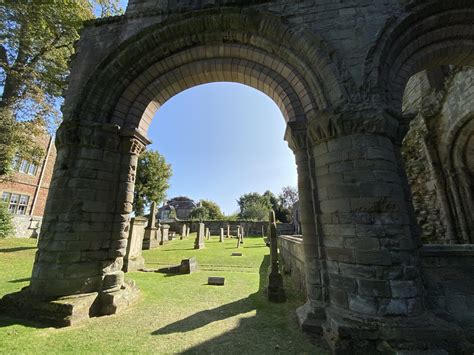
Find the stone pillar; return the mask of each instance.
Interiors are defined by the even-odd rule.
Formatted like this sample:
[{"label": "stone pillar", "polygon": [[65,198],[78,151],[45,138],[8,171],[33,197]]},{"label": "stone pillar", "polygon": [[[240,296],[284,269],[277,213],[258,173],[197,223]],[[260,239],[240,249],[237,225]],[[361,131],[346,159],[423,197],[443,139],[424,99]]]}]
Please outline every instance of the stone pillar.
[{"label": "stone pillar", "polygon": [[224,242],[224,228],[220,228],[220,237],[219,242]]},{"label": "stone pillar", "polygon": [[128,238],[129,214],[132,210],[135,173],[138,156],[148,141],[133,131],[124,131],[113,125],[103,124],[83,123],[68,121],[63,123],[57,133],[56,142],[58,154],[45,214],[41,235],[29,290],[39,297],[53,297],[120,288],[123,283],[123,262]]},{"label": "stone pillar", "polygon": [[[403,129],[400,125],[400,120],[385,112],[364,111],[338,114],[322,114],[310,122],[309,135],[314,162],[313,177],[316,186],[315,211],[321,228],[318,232],[322,242],[319,246],[325,259],[329,294],[329,305],[326,309],[327,326],[323,330],[335,352],[353,351],[362,344],[368,349],[375,349],[376,343],[382,339],[393,344],[399,341],[419,341],[417,331],[426,330],[433,322],[427,318],[420,320],[425,311],[423,300],[423,287],[420,275],[419,241],[405,175],[399,152],[399,142]],[[303,234],[306,239],[306,217],[303,216]],[[311,266],[307,267],[308,272],[312,273]],[[408,325],[412,331],[405,332]]]},{"label": "stone pillar", "polygon": [[186,232],[186,233],[187,238],[190,234],[190,227],[187,227]]},{"label": "stone pillar", "polygon": [[205,235],[207,240],[210,240],[210,231],[208,227],[206,227],[205,230]]},{"label": "stone pillar", "polygon": [[187,228],[186,224],[183,224],[181,228],[181,239],[185,238],[187,235]]},{"label": "stone pillar", "polygon": [[312,183],[311,167],[310,163],[311,159],[311,155],[308,151],[307,136],[307,127],[305,123],[299,122],[290,122],[286,130],[285,139],[294,153],[297,167],[298,181],[299,206],[305,258],[306,278],[307,302],[297,310],[297,314],[300,325],[303,330],[318,333],[322,333],[322,324],[325,318],[325,308],[327,305],[327,280],[325,274],[325,265],[320,233],[318,231],[316,222],[320,223],[315,212],[314,203],[315,193]]},{"label": "stone pillar", "polygon": [[198,228],[197,235],[195,240],[194,249],[201,249],[205,247],[204,241],[205,229],[204,223],[199,223]]},{"label": "stone pillar", "polygon": [[230,238],[230,226],[228,223],[227,228],[227,238]]}]

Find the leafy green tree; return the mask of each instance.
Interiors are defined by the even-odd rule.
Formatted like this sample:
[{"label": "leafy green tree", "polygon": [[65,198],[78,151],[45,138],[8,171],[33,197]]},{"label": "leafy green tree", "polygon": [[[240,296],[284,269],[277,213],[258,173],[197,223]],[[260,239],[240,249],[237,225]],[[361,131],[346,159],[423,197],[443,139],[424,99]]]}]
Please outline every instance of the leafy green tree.
[{"label": "leafy green tree", "polygon": [[207,208],[203,206],[201,206],[193,208],[190,214],[190,218],[193,220],[200,220],[198,221],[209,220],[210,218],[210,212]]},{"label": "leafy green tree", "polygon": [[13,236],[13,227],[11,219],[11,215],[6,204],[2,202],[0,202],[0,239],[8,237]]},{"label": "leafy green tree", "polygon": [[154,202],[158,205],[164,201],[166,197],[166,192],[169,187],[169,180],[172,175],[171,165],[167,164],[164,158],[158,151],[148,150],[141,154],[138,161],[135,188],[134,211],[137,216],[143,216],[145,208],[152,202]]},{"label": "leafy green tree", "polygon": [[293,206],[298,200],[299,199],[298,195],[298,191],[296,187],[292,186],[285,186],[287,187],[283,187],[281,192],[279,195],[280,202],[283,207],[291,210]]},{"label": "leafy green tree", "polygon": [[237,201],[239,205],[240,209],[239,215],[239,219],[248,220],[253,220],[262,221],[268,219],[268,213],[272,206],[270,199],[268,195],[261,195],[257,193],[249,193],[241,196]]},{"label": "leafy green tree", "polygon": [[221,210],[219,206],[215,202],[208,200],[201,200],[201,206],[207,209],[209,213],[209,219],[214,220],[222,220],[224,219],[224,215]]},{"label": "leafy green tree", "polygon": [[118,11],[119,0],[68,0],[48,1],[26,0],[19,1],[7,0],[0,3],[0,86],[2,90],[0,105],[0,176],[8,173],[14,155],[18,153],[23,157],[38,160],[40,155],[30,141],[26,146],[19,138],[31,136],[30,127],[26,127],[17,122],[33,120],[38,124],[40,117],[49,127],[57,125],[60,115],[58,109],[68,73],[68,60],[74,51],[73,42],[79,38],[79,32],[85,20],[93,19],[95,9],[103,15],[111,15]]}]

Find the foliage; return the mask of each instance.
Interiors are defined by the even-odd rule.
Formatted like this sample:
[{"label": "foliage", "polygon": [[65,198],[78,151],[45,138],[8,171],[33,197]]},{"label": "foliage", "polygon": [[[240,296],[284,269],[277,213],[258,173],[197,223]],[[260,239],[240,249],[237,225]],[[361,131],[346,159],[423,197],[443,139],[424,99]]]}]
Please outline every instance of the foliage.
[{"label": "foliage", "polygon": [[283,187],[281,192],[279,195],[280,202],[283,208],[292,209],[293,205],[299,200],[297,188],[292,186],[285,186],[287,187]]},{"label": "foliage", "polygon": [[172,175],[171,165],[167,164],[163,156],[158,151],[149,150],[141,154],[138,160],[137,169],[135,188],[134,209],[135,214],[143,217],[145,208],[152,202],[154,202],[158,205],[166,199],[166,192],[169,187],[169,180]]},{"label": "foliage", "polygon": [[224,216],[220,208],[217,203],[214,202],[209,200],[201,200],[201,206],[207,209],[209,213],[209,219],[214,220],[223,220]]},{"label": "foliage", "polygon": [[9,237],[13,235],[13,229],[12,218],[10,213],[6,204],[2,202],[0,202],[0,238],[4,238]]},{"label": "foliage", "polygon": [[197,207],[193,208],[191,212],[189,217],[193,220],[200,220],[198,221],[209,220],[210,218],[210,212],[207,207],[201,206],[199,207]]},{"label": "foliage", "polygon": [[297,201],[298,197],[296,188],[288,186],[282,188],[282,192],[277,196],[269,190],[266,191],[261,195],[257,193],[251,193],[241,196],[237,202],[238,202],[240,208],[239,219],[263,221],[268,219],[268,211],[273,208],[277,221],[284,223],[288,223],[291,222],[292,214],[292,209],[293,203]]},{"label": "foliage", "polygon": [[239,219],[248,220],[264,221],[268,219],[268,213],[272,206],[269,195],[261,195],[257,193],[249,193],[241,196],[237,201],[240,208]]},{"label": "foliage", "polygon": [[[25,158],[38,148],[30,142],[26,145],[16,139],[31,134],[28,127],[18,123],[32,120],[38,123],[40,118],[52,131],[58,122],[60,115],[58,108],[60,105],[62,92],[65,88],[68,71],[68,60],[74,51],[73,42],[79,38],[79,32],[85,21],[94,17],[94,9],[98,8],[101,14],[110,15],[118,9],[119,0],[95,0],[25,1],[15,1],[11,0],[0,4],[0,86],[3,90],[0,105],[0,176],[9,172],[12,159],[16,153]],[[40,159],[37,154],[34,159]]]}]

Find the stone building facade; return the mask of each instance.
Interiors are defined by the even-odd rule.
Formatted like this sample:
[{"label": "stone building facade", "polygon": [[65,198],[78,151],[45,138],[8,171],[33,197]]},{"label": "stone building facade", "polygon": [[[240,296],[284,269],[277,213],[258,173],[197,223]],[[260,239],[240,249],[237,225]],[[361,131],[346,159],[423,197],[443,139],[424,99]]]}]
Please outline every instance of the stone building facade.
[{"label": "stone building facade", "polygon": [[157,216],[158,220],[164,220],[173,219],[172,216],[180,220],[185,220],[189,218],[191,212],[197,205],[192,199],[185,197],[177,197],[167,201],[163,206],[158,209]]},{"label": "stone building facade", "polygon": [[[474,66],[474,3],[464,0],[388,0],[384,1],[276,0],[189,0],[185,1],[131,0],[123,16],[91,22],[83,31],[72,62],[68,90],[63,108],[64,120],[57,134],[58,157],[54,172],[30,286],[17,294],[6,297],[7,301],[32,312],[40,313],[39,301],[68,297],[67,307],[57,314],[65,322],[87,308],[84,294],[96,315],[118,312],[136,290],[124,281],[123,266],[129,232],[137,159],[149,141],[146,135],[153,115],[172,96],[195,85],[218,81],[233,81],[251,86],[270,96],[281,110],[287,125],[285,138],[294,153],[297,165],[307,302],[296,311],[302,329],[322,333],[335,353],[383,353],[408,350],[473,351],[463,327],[453,319],[443,318],[426,305],[430,297],[423,284],[420,251],[422,245],[401,150],[403,140],[414,117],[402,110],[403,95],[410,77],[422,71],[430,72],[444,66]],[[471,135],[452,133],[455,144],[453,168],[462,170]]]}]

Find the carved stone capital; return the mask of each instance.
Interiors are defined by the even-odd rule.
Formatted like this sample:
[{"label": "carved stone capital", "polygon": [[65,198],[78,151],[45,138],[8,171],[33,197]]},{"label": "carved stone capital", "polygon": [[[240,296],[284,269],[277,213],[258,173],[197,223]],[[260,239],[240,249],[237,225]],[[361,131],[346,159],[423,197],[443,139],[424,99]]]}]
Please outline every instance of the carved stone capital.
[{"label": "carved stone capital", "polygon": [[120,140],[119,134],[120,127],[116,125],[105,123],[99,123],[87,121],[73,120],[68,120],[62,122],[56,133],[56,145],[58,149],[65,146],[80,147],[88,147],[107,150],[117,150],[119,146]]},{"label": "carved stone capital", "polygon": [[120,134],[122,137],[122,149],[124,152],[128,152],[133,155],[140,155],[145,149],[148,144],[151,144],[151,140],[150,140],[142,133],[137,129],[121,129]]},{"label": "carved stone capital", "polygon": [[290,149],[295,153],[301,151],[305,151],[307,147],[307,126],[306,122],[298,121],[292,121],[288,122],[284,137],[287,142]]},{"label": "carved stone capital", "polygon": [[344,136],[356,134],[377,134],[386,136],[395,141],[399,141],[406,129],[405,119],[401,116],[387,110],[378,111],[372,110],[363,110],[357,111],[352,111],[335,112],[325,111],[321,111],[312,119],[308,123],[308,135],[309,141],[313,146],[321,142]]}]

